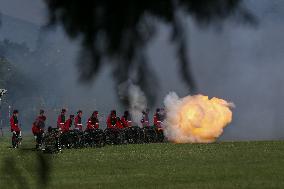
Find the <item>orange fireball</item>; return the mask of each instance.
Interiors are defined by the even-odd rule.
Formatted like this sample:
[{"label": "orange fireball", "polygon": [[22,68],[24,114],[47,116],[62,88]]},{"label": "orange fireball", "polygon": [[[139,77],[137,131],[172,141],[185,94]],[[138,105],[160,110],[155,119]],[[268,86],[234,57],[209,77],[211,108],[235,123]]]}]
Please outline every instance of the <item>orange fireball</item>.
[{"label": "orange fireball", "polygon": [[167,113],[167,117],[164,124],[165,126],[165,134],[167,138],[171,141],[178,143],[206,143],[213,142],[223,133],[223,128],[229,124],[232,120],[232,113],[231,108],[233,104],[226,101],[218,98],[213,98],[209,99],[208,96],[200,95],[188,96],[183,98],[179,98],[175,93],[170,93],[165,99],[165,105]]}]

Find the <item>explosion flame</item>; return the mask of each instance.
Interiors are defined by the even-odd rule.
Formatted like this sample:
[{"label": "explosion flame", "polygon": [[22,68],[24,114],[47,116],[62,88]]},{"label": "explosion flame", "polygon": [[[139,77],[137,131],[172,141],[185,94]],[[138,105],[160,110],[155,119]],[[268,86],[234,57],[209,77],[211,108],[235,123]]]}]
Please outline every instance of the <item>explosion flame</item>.
[{"label": "explosion flame", "polygon": [[202,95],[187,96],[183,98],[179,98],[176,93],[171,93],[166,96],[164,103],[166,108],[167,117],[164,123],[164,132],[166,137],[171,141],[177,143],[207,143],[214,142],[223,132],[223,128],[229,124],[232,120],[232,113],[231,108],[234,107],[233,103],[228,102],[222,99],[214,97],[210,99],[206,96]]}]

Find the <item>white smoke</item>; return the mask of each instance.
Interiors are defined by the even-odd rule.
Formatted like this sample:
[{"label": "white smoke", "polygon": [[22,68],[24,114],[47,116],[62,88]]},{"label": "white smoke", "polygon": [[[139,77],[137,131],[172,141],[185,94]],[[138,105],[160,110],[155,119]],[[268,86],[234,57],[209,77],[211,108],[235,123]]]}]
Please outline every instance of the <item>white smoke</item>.
[{"label": "white smoke", "polygon": [[180,108],[181,102],[178,96],[175,92],[171,92],[165,97],[164,102],[164,104],[166,108],[167,116],[165,121],[164,122],[165,127],[166,125],[164,132],[165,136],[169,139],[174,139],[181,135],[179,129],[171,129],[174,128],[178,128],[178,122],[174,122],[176,123],[174,126],[171,120],[176,120],[178,117],[178,109]]},{"label": "white smoke", "polygon": [[140,88],[140,87],[133,84],[130,84],[128,92],[129,92],[130,108],[130,113],[133,121],[135,125],[140,125],[140,121],[142,116],[142,111],[146,109],[147,107],[147,100],[144,93]]},{"label": "white smoke", "polygon": [[142,116],[142,111],[146,110],[147,106],[147,101],[146,97],[144,93],[139,86],[136,85],[132,83],[133,82],[129,80],[119,85],[118,89],[120,98],[124,98],[127,96],[129,100],[129,111],[131,115],[131,120],[132,118],[133,125],[141,125],[140,121]]}]

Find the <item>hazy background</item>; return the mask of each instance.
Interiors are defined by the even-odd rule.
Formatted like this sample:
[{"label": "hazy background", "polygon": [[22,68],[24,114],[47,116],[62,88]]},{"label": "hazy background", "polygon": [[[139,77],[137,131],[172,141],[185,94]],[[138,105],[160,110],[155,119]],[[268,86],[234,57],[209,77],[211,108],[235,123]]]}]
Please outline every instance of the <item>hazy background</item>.
[{"label": "hazy background", "polygon": [[[284,1],[278,0],[247,0],[246,5],[259,21],[258,26],[250,26],[226,21],[222,27],[216,27],[200,28],[189,16],[187,19],[188,31],[190,46],[189,51],[192,63],[192,72],[196,81],[199,92],[211,97],[216,96],[233,102],[237,105],[233,112],[233,123],[227,127],[221,139],[226,140],[271,139],[284,138],[284,112],[282,111],[284,103],[282,99],[284,92],[283,84],[284,32]],[[50,29],[43,28],[47,21],[45,4],[38,0],[0,0],[1,23],[0,32],[0,40],[6,39],[15,43],[24,43],[32,51],[43,49],[37,56],[36,60],[25,59],[12,50],[5,52],[5,56],[23,73],[28,76],[29,88],[32,98],[20,92],[24,89],[19,89],[17,98],[18,102],[14,100],[12,106],[21,110],[19,111],[31,110],[29,114],[22,113],[21,117],[24,121],[23,127],[29,131],[33,120],[37,113],[39,108],[46,108],[48,117],[48,124],[55,125],[58,112],[61,107],[67,107],[72,114],[78,109],[82,109],[85,113],[84,118],[86,119],[94,109],[101,110],[103,121],[109,110],[116,108],[122,113],[123,109],[120,105],[116,96],[110,70],[105,66],[95,81],[88,84],[82,84],[78,79],[78,72],[76,64],[80,47],[79,41],[69,39],[65,34],[60,26]],[[169,26],[160,23],[158,32],[150,43],[147,51],[150,63],[157,74],[160,85],[156,106],[162,106],[164,96],[171,91],[175,91],[181,96],[187,95],[187,88],[179,78],[176,63],[177,59],[174,53],[173,46],[168,40]],[[3,104],[2,111],[2,119],[7,118],[7,105]],[[45,70],[45,74],[37,74],[38,69]],[[39,62],[49,62],[52,66],[42,64]]]}]

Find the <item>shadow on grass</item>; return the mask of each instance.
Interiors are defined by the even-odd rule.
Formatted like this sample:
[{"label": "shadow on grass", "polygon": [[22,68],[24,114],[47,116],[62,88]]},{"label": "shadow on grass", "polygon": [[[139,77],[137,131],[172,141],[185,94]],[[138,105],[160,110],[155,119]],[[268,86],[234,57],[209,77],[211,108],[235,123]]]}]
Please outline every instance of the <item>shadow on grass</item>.
[{"label": "shadow on grass", "polygon": [[12,185],[16,185],[16,188],[28,189],[29,188],[27,180],[24,175],[23,173],[16,164],[16,161],[14,157],[8,157],[4,159],[3,169],[3,173],[5,173],[8,178],[7,180],[11,182]]},{"label": "shadow on grass", "polygon": [[[20,148],[18,152],[20,157],[28,154],[33,153],[35,157],[33,158],[34,160],[35,169],[31,171],[35,172],[34,173],[30,173],[30,175],[35,175],[33,178],[36,184],[36,188],[45,188],[48,186],[50,177],[49,177],[51,169],[50,166],[50,159],[48,159],[48,155],[45,155],[42,153],[33,148]],[[16,188],[27,189],[31,188],[29,181],[28,183],[28,178],[27,176],[21,168],[20,165],[21,167],[19,160],[13,156],[7,156],[7,157],[3,159],[2,173],[5,173],[5,175],[7,179],[6,181],[8,182],[9,186],[15,186]]]}]

